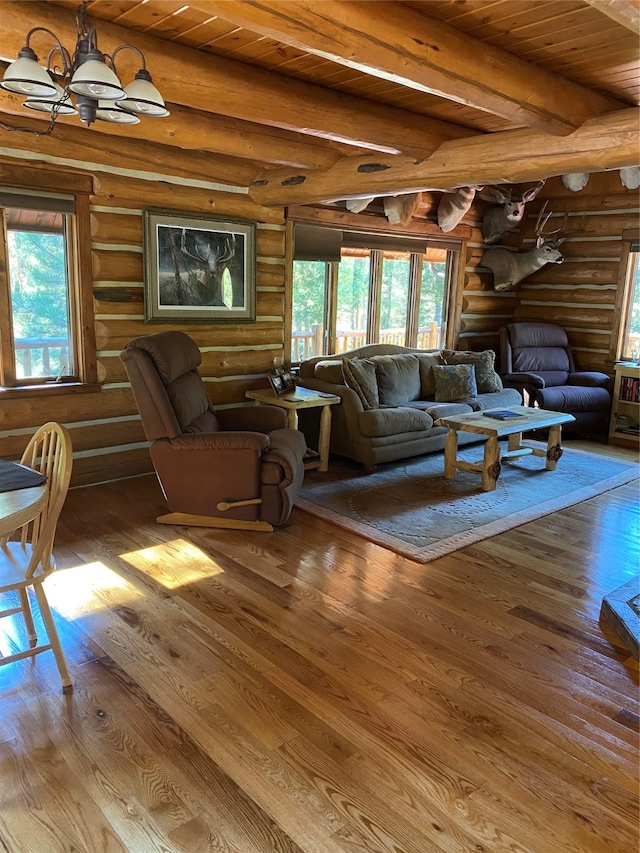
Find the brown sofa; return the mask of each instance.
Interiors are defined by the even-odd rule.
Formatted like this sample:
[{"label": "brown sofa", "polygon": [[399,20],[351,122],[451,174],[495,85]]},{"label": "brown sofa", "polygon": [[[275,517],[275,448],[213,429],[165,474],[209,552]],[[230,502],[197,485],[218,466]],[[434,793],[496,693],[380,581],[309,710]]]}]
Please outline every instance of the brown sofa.
[{"label": "brown sofa", "polygon": [[[341,398],[341,403],[332,407],[331,452],[360,462],[367,473],[373,472],[378,464],[441,450],[444,446],[447,430],[434,424],[438,417],[523,404],[520,393],[513,389],[505,389],[493,367],[494,353],[458,353],[447,350],[424,351],[395,345],[372,344],[339,355],[315,357],[304,361],[300,364],[299,383],[305,387],[334,394]],[[456,364],[471,365],[471,373],[478,377],[474,394],[451,401],[436,399],[436,374],[445,363],[455,369]],[[308,416],[299,423],[310,445],[314,447],[313,424]],[[376,379],[358,384],[350,375],[350,366]],[[460,444],[481,440],[478,436],[462,432],[459,438]]]},{"label": "brown sofa", "polygon": [[297,430],[285,428],[286,412],[274,406],[246,407],[214,411],[198,369],[202,357],[196,343],[183,332],[167,331],[138,338],[128,343],[121,354],[150,448],[153,464],[171,512],[157,519],[161,522],[266,530],[288,519],[304,475],[303,457],[306,450],[304,436]]}]

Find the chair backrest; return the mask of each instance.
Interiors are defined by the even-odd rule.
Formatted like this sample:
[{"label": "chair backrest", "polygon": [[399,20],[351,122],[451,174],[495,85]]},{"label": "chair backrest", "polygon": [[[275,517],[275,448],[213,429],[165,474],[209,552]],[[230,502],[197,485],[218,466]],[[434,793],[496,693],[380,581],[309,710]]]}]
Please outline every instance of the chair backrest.
[{"label": "chair backrest", "polygon": [[500,336],[501,346],[501,370],[503,374],[518,372],[534,373],[544,378],[546,386],[555,386],[567,384],[569,374],[575,371],[574,364],[566,333],[562,327],[554,324],[521,322],[509,324],[502,328]]},{"label": "chair backrest", "polygon": [[189,336],[180,331],[165,331],[137,338],[129,342],[119,356],[125,367],[147,439],[153,441],[163,438],[174,438],[185,433],[208,433],[218,431],[218,422],[205,386],[198,372],[202,357],[199,348]]},{"label": "chair backrest", "polygon": [[48,500],[41,512],[34,520],[23,526],[20,537],[23,545],[30,541],[32,552],[26,576],[31,578],[40,565],[43,575],[53,571],[52,550],[58,519],[68,492],[72,469],[72,445],[68,430],[63,426],[54,422],[48,422],[37,430],[28,443],[22,456],[21,463],[40,472],[47,477]]}]

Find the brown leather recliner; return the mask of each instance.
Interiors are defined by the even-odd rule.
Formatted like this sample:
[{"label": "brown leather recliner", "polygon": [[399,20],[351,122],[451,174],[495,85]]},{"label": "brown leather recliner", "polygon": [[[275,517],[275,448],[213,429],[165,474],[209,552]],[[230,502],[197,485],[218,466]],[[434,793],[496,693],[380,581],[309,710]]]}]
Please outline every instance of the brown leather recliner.
[{"label": "brown leather recliner", "polygon": [[246,529],[268,530],[287,522],[304,475],[303,456],[307,448],[302,432],[285,427],[286,413],[276,406],[244,407],[215,411],[197,369],[201,362],[201,352],[190,336],[178,331],[164,331],[135,339],[128,343],[120,355],[128,376],[147,439],[151,442],[150,452],[154,467],[171,512],[156,519],[162,523]]}]

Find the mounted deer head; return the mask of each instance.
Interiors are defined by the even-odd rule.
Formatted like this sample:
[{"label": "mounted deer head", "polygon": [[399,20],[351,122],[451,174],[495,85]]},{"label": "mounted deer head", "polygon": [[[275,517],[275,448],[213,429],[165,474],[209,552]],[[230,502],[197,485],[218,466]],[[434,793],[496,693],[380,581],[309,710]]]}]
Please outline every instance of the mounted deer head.
[{"label": "mounted deer head", "polygon": [[437,209],[437,213],[438,225],[443,232],[448,232],[454,230],[469,210],[477,192],[482,190],[483,186],[469,186],[458,188],[454,193],[443,193]]},{"label": "mounted deer head", "polygon": [[383,203],[386,218],[392,224],[397,224],[402,226],[406,226],[417,212],[420,206],[422,195],[421,191],[412,193],[404,194],[396,196],[384,196]]},{"label": "mounted deer head", "polygon": [[[407,225],[419,208],[422,195],[421,191],[393,196],[385,196],[381,198],[386,218],[393,224]],[[370,197],[346,199],[345,204],[347,209],[352,213],[361,213],[376,199],[375,195]]]},{"label": "mounted deer head", "polygon": [[494,278],[494,289],[499,292],[511,290],[520,282],[548,263],[561,264],[564,259],[558,248],[570,233],[582,230],[582,225],[572,231],[563,230],[567,220],[566,213],[562,227],[544,236],[544,229],[552,213],[546,213],[546,201],[541,210],[536,223],[536,247],[528,252],[521,253],[502,247],[488,249],[484,254],[482,260],[482,265],[492,271]]},{"label": "mounted deer head", "polygon": [[621,168],[619,173],[620,175],[621,182],[625,188],[634,190],[640,186],[640,167],[627,167],[625,168]]},{"label": "mounted deer head", "polygon": [[590,175],[589,173],[570,173],[562,176],[562,182],[564,186],[574,192],[577,192],[583,189],[588,183]]},{"label": "mounted deer head", "polygon": [[542,180],[534,187],[526,191],[520,195],[512,196],[511,190],[492,186],[491,192],[500,205],[488,208],[483,218],[482,231],[484,242],[490,244],[498,242],[504,234],[516,230],[515,226],[522,220],[526,204],[534,199],[544,186],[546,181]]},{"label": "mounted deer head", "polygon": [[353,213],[359,213],[366,209],[370,203],[374,201],[375,196],[367,196],[369,197],[359,198],[345,199],[346,209]]}]

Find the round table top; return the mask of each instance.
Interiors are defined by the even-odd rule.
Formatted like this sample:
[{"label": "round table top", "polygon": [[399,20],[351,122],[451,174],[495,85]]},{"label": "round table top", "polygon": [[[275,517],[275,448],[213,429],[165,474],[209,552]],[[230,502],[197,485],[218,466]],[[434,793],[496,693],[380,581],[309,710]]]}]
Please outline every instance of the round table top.
[{"label": "round table top", "polygon": [[48,493],[47,485],[43,484],[39,486],[3,492],[0,492],[0,537],[6,536],[35,517],[45,504]]}]

